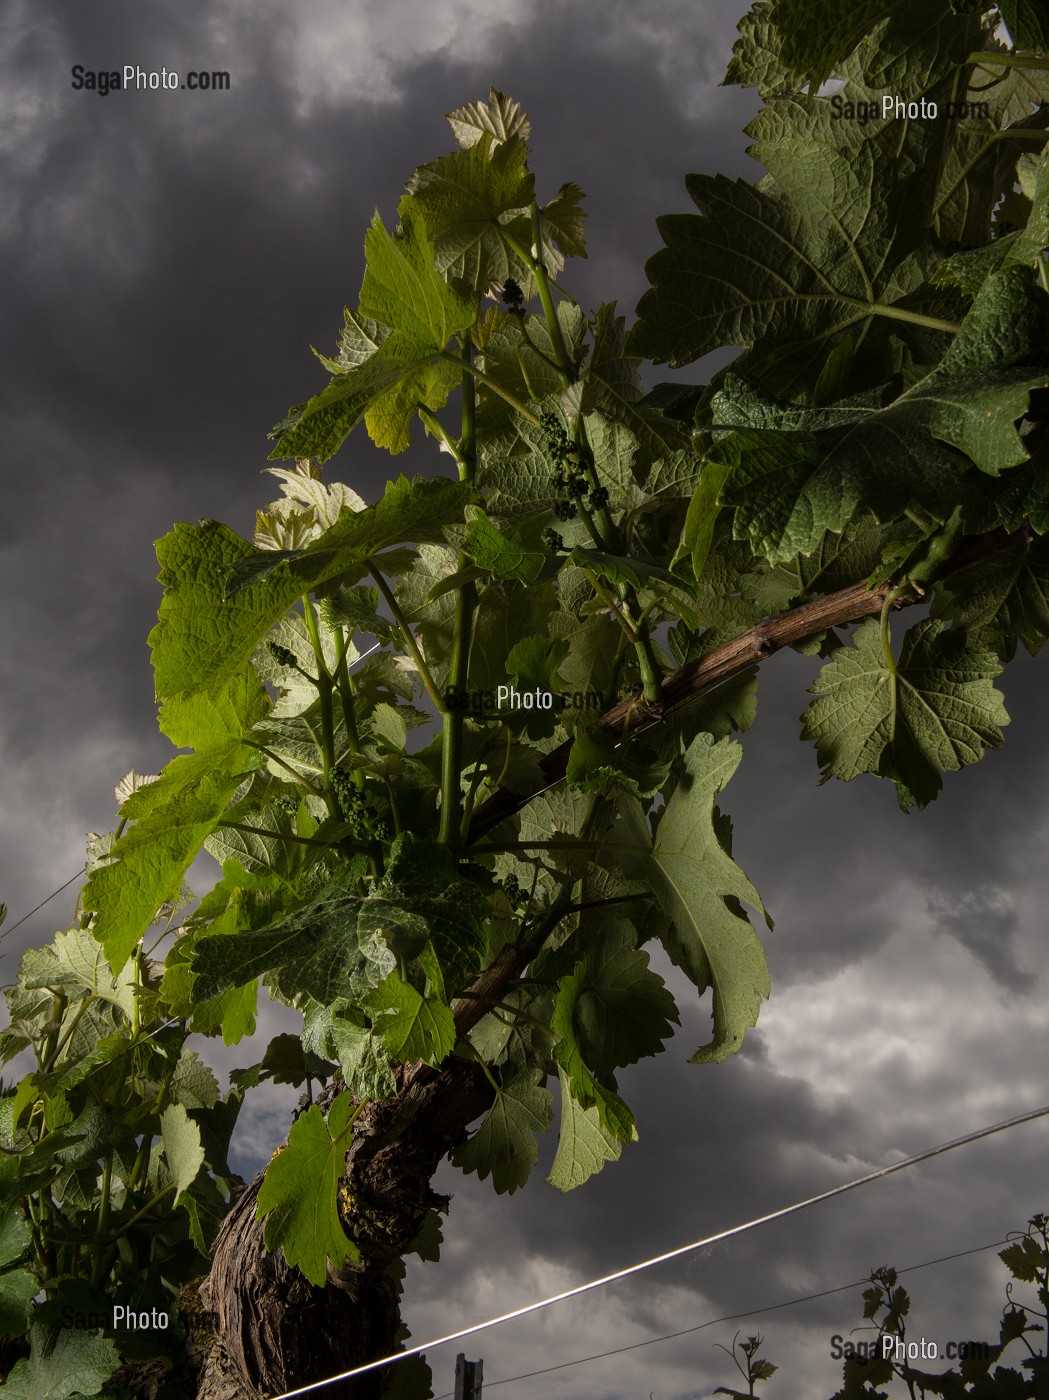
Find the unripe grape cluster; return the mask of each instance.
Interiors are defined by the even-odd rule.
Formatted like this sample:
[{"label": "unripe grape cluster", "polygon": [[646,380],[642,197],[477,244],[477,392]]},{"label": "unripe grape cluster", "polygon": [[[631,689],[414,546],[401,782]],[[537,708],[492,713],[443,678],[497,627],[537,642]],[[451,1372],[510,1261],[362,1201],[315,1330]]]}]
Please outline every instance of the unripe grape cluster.
[{"label": "unripe grape cluster", "polygon": [[519,284],[512,278],[508,277],[502,287],[502,297],[509,313],[521,319],[524,315],[524,293]]},{"label": "unripe grape cluster", "polygon": [[331,771],[330,783],[343,819],[350,828],[350,835],[354,840],[366,843],[374,839],[384,841],[389,839],[389,824],[380,818],[378,808],[368,800],[367,789],[358,787],[356,783],[353,770],[340,766]]},{"label": "unripe grape cluster", "polygon": [[607,507],[610,495],[604,486],[592,484],[591,475],[587,470],[588,456],[585,450],[570,441],[556,413],[547,409],[540,416],[540,426],[547,441],[547,450],[554,464],[553,485],[556,494],[553,503],[554,513],[560,521],[566,522],[575,518],[578,512],[578,502],[586,498],[586,505],[592,512]]},{"label": "unripe grape cluster", "polygon": [[297,667],[298,659],[290,649],[278,643],[272,641],[267,643],[267,647],[274,660],[281,666],[286,668]]},{"label": "unripe grape cluster", "polygon": [[518,911],[528,903],[528,897],[523,889],[517,876],[512,873],[505,876],[500,883],[504,894],[513,908]]}]

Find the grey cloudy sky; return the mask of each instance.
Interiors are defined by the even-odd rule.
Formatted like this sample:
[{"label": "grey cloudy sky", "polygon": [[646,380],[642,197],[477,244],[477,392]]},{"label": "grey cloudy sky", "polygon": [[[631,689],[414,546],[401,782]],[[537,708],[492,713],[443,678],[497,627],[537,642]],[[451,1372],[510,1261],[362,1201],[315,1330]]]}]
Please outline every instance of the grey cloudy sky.
[{"label": "grey cloudy sky", "polygon": [[[540,190],[574,179],[589,195],[591,257],[569,273],[584,306],[616,298],[628,313],[644,289],[643,261],[659,247],[655,216],[687,207],[686,170],[756,176],[740,129],[755,109],[754,95],[718,88],[743,5],[704,0],[296,0],[215,0],[204,8],[165,0],[8,0],[0,17],[0,335],[3,344],[4,528],[0,537],[0,893],[15,920],[79,868],[85,831],[113,827],[112,785],[131,767],[153,772],[171,753],[157,733],[146,638],[159,598],[152,544],[176,520],[218,517],[245,534],[273,491],[263,476],[269,426],[324,380],[308,346],[328,351],[363,272],[363,232],[376,205],[389,221],[410,170],[451,147],[443,113],[498,86],[530,109]],[[891,789],[873,781],[819,788],[816,762],[797,728],[814,665],[794,655],[775,657],[762,681],[762,710],[724,804],[736,820],[736,853],[778,922],[768,938],[774,995],[742,1053],[724,1067],[688,1067],[708,1017],[669,966],[684,1024],[667,1053],[622,1075],[622,1093],[637,1112],[641,1141],[578,1192],[561,1198],[537,1172],[511,1200],[446,1168],[441,1185],[454,1194],[442,1264],[409,1267],[405,1313],[416,1339],[439,1334],[764,1213],[1044,1100],[1049,1026],[1044,997],[1048,753],[1039,662],[1019,661],[1004,679],[1011,721],[1003,750],[946,783],[944,797],[924,814],[901,817]],[[881,1263],[912,1264],[999,1239],[1048,1203],[1044,1120],[466,1344],[485,1360],[485,1384],[854,1280]],[[828,1340],[862,1321],[857,1290],[500,1388],[503,1397],[693,1400],[736,1378],[716,1343],[758,1329],[780,1370],[765,1389],[772,1400],[828,1396],[841,1379]],[[992,1252],[913,1275],[914,1330],[938,1342],[995,1331],[1005,1280]],[[72,64],[91,69],[228,69],[230,93],[72,91]],[[422,447],[393,463],[362,438],[345,446],[330,471],[372,499],[391,470],[441,470]],[[288,1098],[249,1101],[238,1143],[242,1171],[252,1171],[286,1133]],[[46,940],[69,916],[64,894],[0,944],[9,976],[20,948]],[[451,1387],[455,1346],[433,1356],[437,1394]],[[215,1051],[203,1051],[224,1069],[257,1058],[250,1045]]]}]

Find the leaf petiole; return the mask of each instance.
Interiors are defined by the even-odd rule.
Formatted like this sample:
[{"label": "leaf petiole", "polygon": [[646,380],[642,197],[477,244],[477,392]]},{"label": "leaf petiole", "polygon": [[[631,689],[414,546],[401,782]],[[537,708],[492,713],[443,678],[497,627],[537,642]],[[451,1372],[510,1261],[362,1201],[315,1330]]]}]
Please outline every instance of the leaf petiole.
[{"label": "leaf petiole", "polygon": [[468,990],[458,992],[458,997],[481,1002],[493,1008],[523,1020],[556,1044],[561,1038],[547,1025],[523,1009],[506,1002],[488,997]]},{"label": "leaf petiole", "polygon": [[373,563],[370,568],[371,574],[391,612],[400,632],[406,648],[416,666],[424,687],[439,713],[444,713],[445,703],[437,688],[417,641],[389,583]]},{"label": "leaf petiole", "polygon": [[977,51],[968,56],[967,63],[984,67],[1012,67],[1044,71],[1049,70],[1049,58],[1026,53],[1020,54],[989,51]]},{"label": "leaf petiole", "polygon": [[[490,375],[471,363],[465,367],[465,371],[473,379],[483,384],[506,402],[534,426],[540,427],[539,417],[526,405],[521,402]],[[460,356],[450,351],[440,351],[437,357],[458,365],[459,369],[464,369],[464,362]]]},{"label": "leaf petiole", "polygon": [[432,434],[440,441],[455,460],[461,472],[464,466],[464,460],[459,445],[450,435],[432,410],[423,404],[418,404],[417,409],[418,414]]},{"label": "leaf petiole", "polygon": [[306,779],[276,752],[267,746],[246,736],[241,742],[261,753],[287,771],[295,782],[313,795],[320,795],[320,789]]}]

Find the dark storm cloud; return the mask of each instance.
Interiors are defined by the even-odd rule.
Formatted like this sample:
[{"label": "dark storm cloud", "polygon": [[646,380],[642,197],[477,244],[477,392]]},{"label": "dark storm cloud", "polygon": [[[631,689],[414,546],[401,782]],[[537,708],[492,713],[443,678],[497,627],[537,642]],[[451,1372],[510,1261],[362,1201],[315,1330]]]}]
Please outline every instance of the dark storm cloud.
[{"label": "dark storm cloud", "polygon": [[1030,985],[1032,979],[1017,962],[1012,944],[1019,918],[1007,893],[999,890],[974,889],[960,892],[941,890],[929,897],[927,907],[936,924],[936,929],[957,939],[1006,991],[1019,991]]}]

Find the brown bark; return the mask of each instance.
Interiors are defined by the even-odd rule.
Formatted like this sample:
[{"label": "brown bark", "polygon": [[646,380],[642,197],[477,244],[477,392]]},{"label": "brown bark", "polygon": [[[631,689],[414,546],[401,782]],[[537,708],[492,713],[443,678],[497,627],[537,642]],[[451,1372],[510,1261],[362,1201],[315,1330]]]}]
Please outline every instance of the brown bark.
[{"label": "brown bark", "polygon": [[[227,1217],[217,1242],[212,1270],[201,1296],[213,1315],[216,1340],[201,1377],[197,1400],[240,1400],[279,1393],[364,1364],[396,1350],[400,1318],[399,1261],[409,1249],[431,1208],[445,1209],[448,1200],[433,1193],[430,1182],[442,1157],[465,1137],[467,1126],[491,1105],[492,1089],[477,1065],[452,1058],[439,1071],[420,1065],[405,1070],[400,1093],[392,1100],[366,1105],[356,1122],[340,1191],[340,1211],[345,1229],[361,1253],[361,1262],[329,1273],[328,1287],[313,1287],[280,1253],[264,1249],[263,1224],[254,1219],[262,1172],[250,1184]],[[376,1372],[326,1388],[323,1395],[344,1400],[374,1400],[389,1377]]]}]

